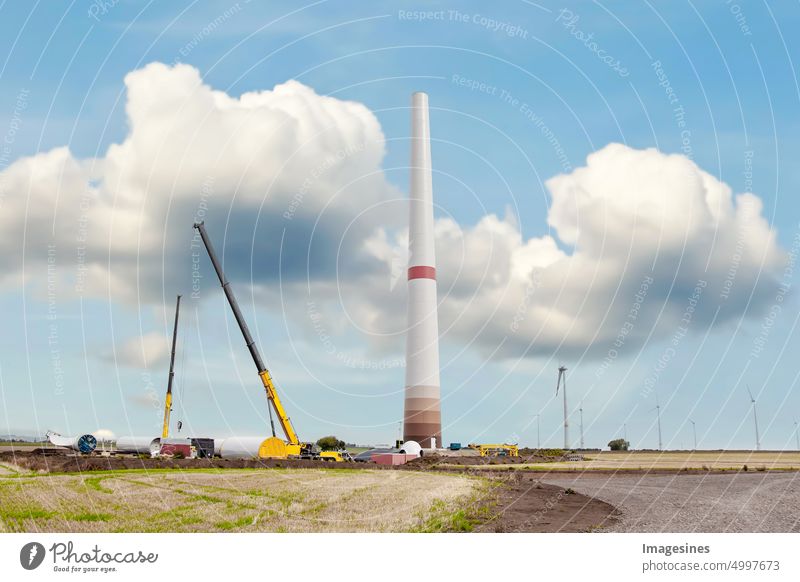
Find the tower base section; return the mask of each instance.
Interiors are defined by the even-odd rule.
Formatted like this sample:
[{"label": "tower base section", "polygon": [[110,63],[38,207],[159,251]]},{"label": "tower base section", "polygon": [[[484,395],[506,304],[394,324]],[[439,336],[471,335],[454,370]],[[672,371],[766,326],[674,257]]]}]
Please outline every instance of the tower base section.
[{"label": "tower base section", "polygon": [[[412,440],[417,442],[424,448],[431,448],[433,436],[436,440],[436,447],[442,446],[441,421],[440,399],[438,394],[439,388],[430,386],[420,387],[406,387],[406,394],[404,416],[404,441]],[[415,397],[410,395],[422,391],[429,393],[436,391],[436,396]]]}]

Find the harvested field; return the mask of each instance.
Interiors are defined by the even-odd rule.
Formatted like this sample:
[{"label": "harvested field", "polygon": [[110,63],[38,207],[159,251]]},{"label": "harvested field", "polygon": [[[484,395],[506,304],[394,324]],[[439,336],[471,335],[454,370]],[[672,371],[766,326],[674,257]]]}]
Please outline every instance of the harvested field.
[{"label": "harvested field", "polygon": [[75,475],[37,475],[26,473],[0,477],[0,531],[51,532],[213,532],[217,531],[264,532],[343,532],[430,531],[450,530],[453,519],[486,488],[486,480],[459,475],[397,471],[302,469],[273,469],[252,470],[167,470],[98,472]]},{"label": "harvested field", "polygon": [[[800,452],[752,451],[669,451],[664,452],[652,451],[602,452],[586,454],[584,461],[559,461],[546,463],[523,461],[504,468],[525,469],[547,471],[637,471],[641,472],[662,471],[740,471],[746,466],[751,471],[774,470],[800,470]],[[483,463],[477,468],[486,468],[497,469],[500,463],[490,464]],[[440,464],[443,468],[453,465],[449,459],[443,459]]]},{"label": "harvested field", "polygon": [[131,531],[135,532],[248,531],[483,531],[512,532],[589,531],[613,522],[614,508],[608,504],[540,482],[533,473],[478,471],[463,466],[458,473],[435,471],[436,466],[388,467],[355,468],[352,464],[275,460],[165,460],[130,457],[11,455],[0,453],[0,531]]},{"label": "harvested field", "polygon": [[544,482],[562,488],[569,488],[615,505],[621,511],[621,518],[609,531],[637,532],[800,532],[800,473],[759,472],[719,473],[699,475],[681,473],[641,475],[634,474],[586,472],[575,476],[562,475],[542,477]]}]

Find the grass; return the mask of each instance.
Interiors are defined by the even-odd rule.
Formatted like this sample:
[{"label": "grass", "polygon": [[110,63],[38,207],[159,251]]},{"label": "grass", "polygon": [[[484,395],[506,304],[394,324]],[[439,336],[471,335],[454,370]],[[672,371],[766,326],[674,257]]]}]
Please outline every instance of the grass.
[{"label": "grass", "polygon": [[481,491],[484,479],[428,472],[352,469],[344,470],[285,469],[244,469],[103,471],[90,474],[51,474],[22,480],[15,476],[0,477],[0,531],[73,532],[352,532],[470,531],[475,519],[466,509]]},{"label": "grass", "polygon": [[10,508],[4,509],[0,513],[3,519],[19,520],[30,519],[42,519],[51,517],[54,513],[38,508],[25,508],[19,509]]},{"label": "grass", "polygon": [[81,513],[74,514],[66,516],[69,521],[87,522],[102,522],[109,521],[114,518],[111,514],[99,513],[83,512]]},{"label": "grass", "polygon": [[434,516],[428,519],[420,531],[429,533],[438,532],[446,532],[465,533],[473,531],[478,522],[469,516],[465,510],[460,509],[453,512],[442,512],[442,514]]},{"label": "grass", "polygon": [[437,533],[441,532],[456,533],[463,533],[472,532],[476,526],[492,518],[494,504],[490,502],[492,489],[499,486],[498,482],[473,477],[475,488],[471,496],[457,504],[447,503],[443,501],[435,501],[429,509],[427,515],[420,526],[414,531],[425,533]]},{"label": "grass", "polygon": [[102,486],[100,482],[107,478],[106,476],[102,476],[98,477],[91,477],[83,479],[83,485],[95,491],[103,493],[113,493],[113,491]]},{"label": "grass", "polygon": [[254,525],[255,520],[250,517],[244,517],[238,519],[234,521],[225,521],[217,523],[216,526],[219,529],[227,531],[232,530],[239,530],[249,525]]}]

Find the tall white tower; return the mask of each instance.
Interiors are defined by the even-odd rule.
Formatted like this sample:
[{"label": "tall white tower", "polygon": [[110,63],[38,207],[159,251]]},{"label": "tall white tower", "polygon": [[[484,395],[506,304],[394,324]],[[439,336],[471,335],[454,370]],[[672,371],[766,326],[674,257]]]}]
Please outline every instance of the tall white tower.
[{"label": "tall white tower", "polygon": [[412,96],[412,121],[410,187],[408,296],[408,329],[407,333],[404,423],[404,440],[415,440],[424,448],[430,448],[434,437],[436,443],[442,445],[438,335],[437,296],[433,222],[432,184],[428,95],[417,91]]}]

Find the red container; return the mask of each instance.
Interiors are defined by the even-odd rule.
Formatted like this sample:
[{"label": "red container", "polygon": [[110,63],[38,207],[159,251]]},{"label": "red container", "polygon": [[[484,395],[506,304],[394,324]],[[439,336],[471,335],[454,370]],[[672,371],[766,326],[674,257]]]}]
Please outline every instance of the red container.
[{"label": "red container", "polygon": [[159,456],[175,456],[176,454],[180,454],[187,458],[191,456],[191,444],[180,444],[166,443],[161,445]]},{"label": "red container", "polygon": [[409,455],[397,453],[380,453],[372,455],[371,460],[377,464],[384,465],[402,465],[415,458],[417,458],[416,455]]}]

